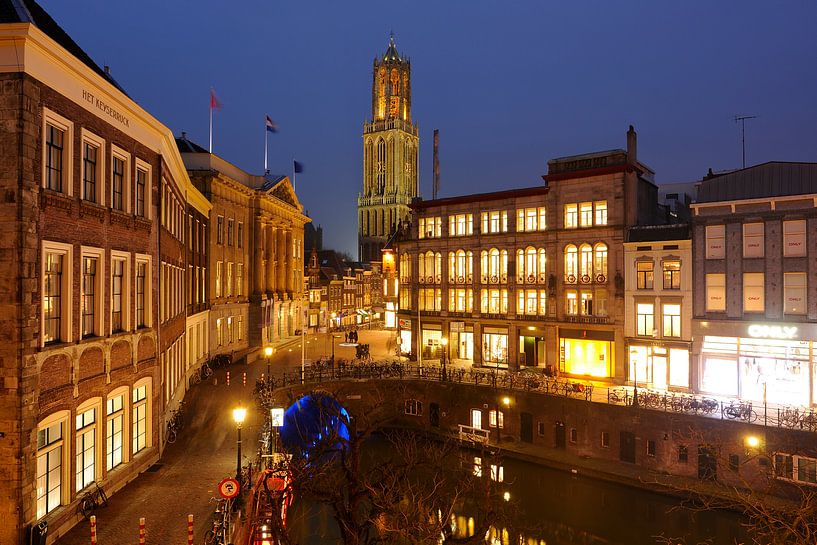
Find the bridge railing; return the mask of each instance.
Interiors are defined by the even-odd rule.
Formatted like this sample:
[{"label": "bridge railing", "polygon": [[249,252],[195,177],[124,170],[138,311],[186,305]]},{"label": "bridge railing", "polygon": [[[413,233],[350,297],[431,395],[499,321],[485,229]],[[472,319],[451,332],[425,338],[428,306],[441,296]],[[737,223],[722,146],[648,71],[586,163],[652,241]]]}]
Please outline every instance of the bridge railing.
[{"label": "bridge railing", "polygon": [[334,381],[355,380],[422,380],[457,383],[497,389],[529,392],[621,406],[738,421],[772,427],[817,432],[817,410],[806,407],[755,405],[745,400],[723,399],[684,393],[649,390],[644,388],[616,387],[604,388],[585,382],[561,379],[535,374],[489,369],[442,368],[438,365],[426,365],[408,362],[351,363],[339,361],[333,366],[325,362],[316,362],[302,374],[298,371],[257,381],[255,394],[260,404],[266,408],[270,407],[272,393],[275,389],[295,385],[311,385]]}]

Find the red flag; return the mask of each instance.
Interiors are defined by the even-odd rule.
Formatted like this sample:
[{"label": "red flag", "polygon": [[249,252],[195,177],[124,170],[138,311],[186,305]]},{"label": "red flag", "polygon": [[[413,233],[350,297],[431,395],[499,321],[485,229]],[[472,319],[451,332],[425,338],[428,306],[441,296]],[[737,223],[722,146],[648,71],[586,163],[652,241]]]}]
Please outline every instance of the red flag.
[{"label": "red flag", "polygon": [[215,91],[212,87],[210,93],[210,108],[213,109],[218,109],[222,108],[223,105],[216,95]]}]

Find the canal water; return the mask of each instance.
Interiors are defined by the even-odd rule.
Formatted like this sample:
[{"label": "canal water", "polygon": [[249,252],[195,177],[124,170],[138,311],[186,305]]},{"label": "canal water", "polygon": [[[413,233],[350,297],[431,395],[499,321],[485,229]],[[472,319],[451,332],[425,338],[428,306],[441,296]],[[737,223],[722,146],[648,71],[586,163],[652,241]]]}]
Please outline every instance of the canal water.
[{"label": "canal water", "polygon": [[[729,511],[694,512],[683,507],[680,499],[619,484],[597,480],[505,457],[501,461],[501,470],[484,470],[482,478],[501,477],[500,490],[508,493],[508,499],[513,502],[517,528],[496,528],[485,542],[493,545],[643,545],[670,544],[696,545],[700,544],[732,545],[750,542],[741,516]],[[329,508],[295,503],[292,515],[297,542],[310,545],[341,543]],[[473,534],[475,513],[468,513],[466,507],[453,520],[455,536],[462,537]],[[383,444],[376,444],[375,450],[383,450]]]}]

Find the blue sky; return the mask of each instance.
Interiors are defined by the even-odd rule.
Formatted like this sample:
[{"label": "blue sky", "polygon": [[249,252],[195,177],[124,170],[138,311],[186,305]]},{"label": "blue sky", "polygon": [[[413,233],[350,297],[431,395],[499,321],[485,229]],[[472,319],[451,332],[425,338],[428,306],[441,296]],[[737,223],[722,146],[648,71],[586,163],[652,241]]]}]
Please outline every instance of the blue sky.
[{"label": "blue sky", "polygon": [[42,5],[101,66],[106,64],[130,95],[171,129],[207,146],[209,88],[214,86],[225,107],[216,113],[214,151],[242,168],[259,174],[263,169],[264,114],[278,122],[280,133],[270,136],[270,170],[288,174],[293,156],[306,167],[298,179],[298,194],[314,221],[324,227],[324,245],[356,254],[356,197],[362,186],[362,124],[371,113],[371,73],[373,56],[384,53],[392,29],[400,52],[412,58],[413,119],[421,126],[421,193],[431,196],[431,131],[440,129],[442,196],[539,185],[549,158],[625,146],[626,126],[633,124],[639,134],[639,158],[655,170],[658,183],[695,180],[707,171],[741,166],[740,130],[733,117],[738,113],[759,116],[747,123],[747,165],[773,160],[817,162],[817,2],[810,0],[779,1],[591,2],[448,0],[404,2],[270,1],[216,2],[41,0]]}]

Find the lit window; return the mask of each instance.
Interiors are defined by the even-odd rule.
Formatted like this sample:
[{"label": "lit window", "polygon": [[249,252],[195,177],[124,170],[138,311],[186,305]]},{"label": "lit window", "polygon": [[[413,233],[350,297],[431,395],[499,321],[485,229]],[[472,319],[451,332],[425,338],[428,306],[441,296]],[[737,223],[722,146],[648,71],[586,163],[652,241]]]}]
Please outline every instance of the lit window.
[{"label": "lit window", "polygon": [[764,223],[748,223],[743,225],[743,257],[748,258],[764,257]]},{"label": "lit window", "polygon": [[507,224],[508,222],[507,211],[503,211],[495,210],[495,211],[485,212],[481,213],[482,231],[483,234],[490,234],[507,232]]},{"label": "lit window", "polygon": [[489,413],[489,426],[492,428],[500,428],[500,429],[504,428],[504,414],[502,411],[492,410]]},{"label": "lit window", "polygon": [[470,214],[458,214],[449,216],[449,236],[467,236],[473,234],[473,215],[469,213]]},{"label": "lit window", "polygon": [[76,415],[76,443],[75,447],[76,457],[75,471],[76,483],[76,491],[81,491],[92,482],[95,478],[96,426],[96,408],[90,408],[81,412]]},{"label": "lit window", "polygon": [[663,289],[667,290],[674,289],[672,290],[680,289],[681,280],[680,273],[680,269],[681,265],[679,261],[665,261],[663,264]]},{"label": "lit window", "polygon": [[420,218],[418,222],[418,238],[437,238],[441,237],[442,217],[427,217],[425,218]]},{"label": "lit window", "polygon": [[567,315],[574,315],[574,316],[578,314],[578,303],[577,292],[574,290],[567,290],[566,293],[566,306],[565,311]]},{"label": "lit window", "polygon": [[517,231],[521,232],[542,231],[546,229],[546,207],[539,207],[537,208],[526,208],[517,210]]},{"label": "lit window", "polygon": [[98,259],[95,257],[83,257],[82,296],[82,338],[94,336],[96,332],[96,315],[97,303],[96,299],[97,289],[97,271]]},{"label": "lit window", "polygon": [[106,441],[106,452],[107,470],[109,471],[121,464],[123,461],[123,435],[124,413],[124,395],[119,395],[107,400],[107,407],[106,414],[107,418]]},{"label": "lit window", "polygon": [[112,259],[111,274],[111,331],[114,333],[124,330],[125,326],[123,310],[124,304],[123,284],[125,271],[125,261],[120,259]]},{"label": "lit window", "polygon": [[216,264],[215,292],[215,297],[222,297],[222,283],[223,265],[223,261],[218,261]]},{"label": "lit window", "polygon": [[807,284],[806,273],[802,272],[795,273],[784,273],[784,312],[787,314],[806,314],[807,290],[806,292]]},{"label": "lit window", "polygon": [[806,220],[788,220],[783,222],[783,255],[787,257],[806,256]]},{"label": "lit window", "polygon": [[146,384],[133,389],[133,406],[132,410],[133,414],[133,439],[132,450],[134,454],[139,452],[148,446],[148,388]]},{"label": "lit window", "polygon": [[588,227],[592,226],[593,222],[593,202],[584,202],[579,204],[579,221],[581,227]]},{"label": "lit window", "polygon": [[64,301],[62,295],[64,286],[63,271],[64,254],[46,253],[45,259],[43,303],[44,311],[44,343],[60,342],[63,338],[62,334],[64,327],[62,322]]},{"label": "lit window", "polygon": [[654,305],[650,303],[637,303],[637,335],[642,336],[652,336],[654,332]]},{"label": "lit window", "polygon": [[664,304],[662,313],[663,319],[663,336],[668,337],[681,337],[681,304]]},{"label": "lit window", "polygon": [[573,284],[577,282],[578,274],[578,251],[575,245],[571,244],[565,247],[564,255],[565,263],[565,283]]},{"label": "lit window", "polygon": [[597,201],[594,203],[595,211],[595,225],[600,226],[607,226],[607,201]]},{"label": "lit window", "polygon": [[726,307],[725,280],[725,275],[721,273],[710,273],[706,275],[706,310],[720,312],[725,311]]},{"label": "lit window", "polygon": [[637,289],[653,289],[654,281],[654,264],[650,261],[640,261],[636,263],[637,273]]},{"label": "lit window", "polygon": [[136,324],[137,328],[146,327],[147,323],[146,303],[147,291],[146,293],[147,271],[147,262],[137,262],[136,267]]},{"label": "lit window", "polygon": [[580,314],[587,316],[593,316],[593,293],[589,291],[580,291]]},{"label": "lit window", "polygon": [[50,124],[46,124],[45,161],[46,181],[45,185],[48,189],[59,192],[63,192],[63,184],[64,162],[65,152],[64,148],[65,130],[54,125]]},{"label": "lit window", "polygon": [[706,259],[722,259],[725,255],[725,225],[711,225],[706,227],[705,235],[706,237],[706,246],[705,251],[706,255]]},{"label": "lit window", "polygon": [[744,312],[764,312],[765,308],[765,303],[764,294],[765,290],[764,279],[764,273],[743,273],[743,297],[744,303],[743,308]]},{"label": "lit window", "polygon": [[566,204],[564,207],[564,220],[565,228],[574,228],[578,227],[578,204]]},{"label": "lit window", "polygon": [[236,263],[236,269],[235,290],[236,296],[243,296],[243,263]]},{"label": "lit window", "polygon": [[37,505],[37,518],[41,518],[58,507],[62,503],[63,485],[63,454],[64,442],[63,435],[65,424],[65,419],[54,423],[39,426],[37,436],[37,464],[36,475]]}]

